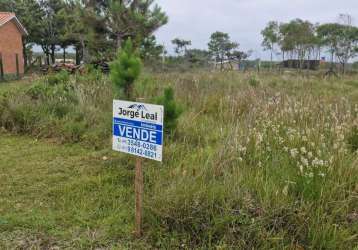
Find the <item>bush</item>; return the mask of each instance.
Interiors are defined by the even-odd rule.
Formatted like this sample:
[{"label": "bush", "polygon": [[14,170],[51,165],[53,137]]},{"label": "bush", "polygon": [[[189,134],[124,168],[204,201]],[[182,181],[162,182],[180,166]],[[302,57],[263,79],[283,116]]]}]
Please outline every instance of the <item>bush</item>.
[{"label": "bush", "polygon": [[111,74],[110,72],[111,79],[119,94],[124,94],[129,101],[133,96],[133,85],[135,81],[139,76],[141,71],[141,62],[139,57],[136,52],[130,39],[128,39],[125,44],[123,49],[118,52],[117,58],[110,66],[111,70]]},{"label": "bush", "polygon": [[78,122],[70,120],[70,121],[65,122],[63,129],[63,133],[65,141],[69,141],[77,143],[78,142],[80,142],[86,130],[86,124],[83,122]]},{"label": "bush", "polygon": [[260,84],[260,80],[257,79],[256,76],[251,76],[248,81],[249,85],[253,87],[258,87]]},{"label": "bush", "polygon": [[32,99],[36,99],[36,100],[41,98],[45,98],[47,96],[48,92],[49,89],[48,89],[47,85],[43,84],[36,84],[27,90],[26,95],[27,95]]},{"label": "bush", "polygon": [[37,137],[51,137],[56,138],[65,143],[75,143],[82,142],[89,146],[98,148],[103,142],[107,141],[111,134],[111,125],[107,121],[111,121],[112,88],[108,81],[97,74],[93,73],[83,76],[76,76],[76,84],[72,84],[67,73],[62,72],[51,76],[50,79],[56,79],[50,84],[48,78],[43,82],[38,82],[32,86],[26,89],[21,89],[11,92],[6,92],[0,95],[0,126],[10,131],[17,133],[33,135]]},{"label": "bush", "polygon": [[28,104],[26,99],[21,100],[21,102],[15,99],[16,100],[12,100],[6,104],[7,108],[1,115],[1,120],[0,125],[4,126],[7,130],[18,133],[27,133],[31,134],[37,123],[42,117],[41,113],[34,109]]},{"label": "bush", "polygon": [[59,72],[60,73],[50,75],[47,77],[47,81],[50,86],[61,84],[65,84],[69,82],[70,77],[68,72],[64,70],[63,70]]},{"label": "bush", "polygon": [[169,87],[164,90],[164,95],[160,97],[156,100],[156,103],[164,106],[164,124],[165,132],[171,135],[174,133],[177,127],[177,123],[178,119],[182,113],[183,112],[182,108],[178,105],[174,98],[174,92],[173,88]]}]

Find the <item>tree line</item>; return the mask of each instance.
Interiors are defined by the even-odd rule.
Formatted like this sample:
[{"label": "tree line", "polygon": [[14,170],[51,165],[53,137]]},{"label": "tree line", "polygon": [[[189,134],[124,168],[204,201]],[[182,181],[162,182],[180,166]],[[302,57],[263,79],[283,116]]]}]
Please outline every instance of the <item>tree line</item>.
[{"label": "tree line", "polygon": [[62,48],[65,60],[67,47],[72,46],[75,50],[77,64],[81,61],[88,62],[94,58],[108,58],[114,56],[116,51],[126,39],[131,38],[135,46],[145,48],[147,52],[159,50],[152,32],[168,22],[168,18],[164,11],[152,0],[0,0],[0,10],[14,12],[28,31],[29,36],[25,37],[23,44],[25,64],[27,64],[32,47],[36,44],[40,46],[46,58],[47,64],[55,63],[55,52]]},{"label": "tree line", "polygon": [[[47,64],[55,63],[56,52],[62,50],[64,61],[66,57],[66,49],[70,47],[76,51],[76,63],[83,61],[87,63],[94,59],[105,59],[110,60],[114,58],[116,50],[122,46],[123,41],[131,38],[134,47],[139,48],[141,58],[146,61],[158,61],[168,55],[164,46],[158,44],[153,33],[168,22],[168,18],[165,12],[152,0],[0,0],[0,10],[14,12],[28,31],[29,35],[23,41],[25,64],[32,61],[31,56],[32,47],[36,44],[41,47]],[[329,53],[333,68],[335,62],[340,63],[344,72],[349,61],[358,54],[358,28],[352,24],[352,16],[345,14],[341,14],[337,23],[316,24],[299,19],[284,23],[270,21],[261,33],[263,37],[262,47],[271,52],[271,66],[274,54],[281,54],[282,60],[293,59],[300,61],[300,67],[304,67],[304,61],[312,59],[320,60],[323,53]],[[239,64],[250,56],[252,51],[243,51],[239,49],[239,43],[232,41],[228,33],[217,31],[211,35],[207,50],[189,49],[191,41],[178,38],[172,40],[177,58],[183,58],[193,64],[202,64],[211,62],[223,69],[225,64],[232,68],[234,63]]]},{"label": "tree line", "polygon": [[233,64],[239,64],[250,56],[252,52],[250,50],[246,52],[239,49],[239,43],[231,40],[230,34],[221,31],[217,31],[212,33],[208,44],[208,50],[188,49],[191,44],[191,40],[176,38],[172,40],[172,44],[175,45],[175,52],[177,55],[177,57],[182,57],[187,58],[188,61],[193,64],[198,63],[208,62],[210,61],[215,64],[215,66],[219,65],[222,71],[227,63],[230,69],[234,68]]},{"label": "tree line", "polygon": [[[23,39],[23,48],[26,66],[32,61],[31,54],[34,45],[39,45],[44,53],[47,64],[54,64],[56,53],[61,49],[63,53],[63,59],[66,60],[66,49],[70,47],[74,48],[76,56],[77,65],[82,61],[86,63],[94,59],[105,59],[110,60],[114,58],[116,50],[122,46],[123,41],[131,38],[134,47],[139,48],[141,58],[145,61],[157,61],[168,53],[164,46],[157,43],[156,38],[152,33],[168,22],[168,18],[164,11],[152,0],[0,0],[0,10],[14,12],[28,31],[29,35]],[[208,50],[188,49],[192,41],[177,38],[172,41],[176,46],[176,55],[186,57],[193,64],[202,64],[213,59],[223,68],[224,63],[228,63],[232,67],[232,62],[239,62],[248,57],[249,53],[238,50],[239,44],[230,40],[229,34],[217,31],[211,35]]]},{"label": "tree line", "polygon": [[288,59],[299,60],[302,68],[304,60],[312,60],[310,59],[320,60],[322,53],[328,52],[330,55],[331,67],[333,67],[335,62],[340,63],[343,73],[345,72],[347,63],[357,55],[358,51],[358,28],[353,25],[351,16],[347,14],[340,14],[338,22],[334,23],[316,24],[299,19],[295,19],[286,23],[280,23],[276,21],[270,21],[261,33],[263,37],[262,47],[271,52],[271,63],[273,60],[273,54],[279,50],[283,60]]}]

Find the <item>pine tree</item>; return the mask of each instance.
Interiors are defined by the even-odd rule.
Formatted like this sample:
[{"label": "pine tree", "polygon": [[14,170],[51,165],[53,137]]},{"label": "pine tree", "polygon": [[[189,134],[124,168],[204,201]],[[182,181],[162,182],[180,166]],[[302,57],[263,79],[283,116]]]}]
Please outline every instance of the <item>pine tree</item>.
[{"label": "pine tree", "polygon": [[174,96],[174,92],[173,88],[169,87],[164,90],[164,95],[160,97],[156,100],[156,103],[164,106],[164,116],[165,132],[170,135],[173,135],[174,132],[177,127],[178,119],[182,113],[183,111],[182,107],[178,105],[178,104],[175,100]]},{"label": "pine tree", "polygon": [[118,53],[117,58],[111,65],[111,79],[117,90],[117,94],[124,94],[128,101],[133,98],[133,87],[135,80],[139,77],[141,70],[141,61],[138,55],[133,46],[131,39],[128,39],[125,44],[123,48]]}]

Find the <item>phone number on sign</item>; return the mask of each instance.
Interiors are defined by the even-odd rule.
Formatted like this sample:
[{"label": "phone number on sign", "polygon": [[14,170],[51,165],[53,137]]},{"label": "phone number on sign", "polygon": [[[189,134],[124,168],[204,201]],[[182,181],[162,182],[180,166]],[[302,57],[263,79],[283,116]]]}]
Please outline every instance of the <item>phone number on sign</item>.
[{"label": "phone number on sign", "polygon": [[155,151],[157,150],[157,146],[152,144],[138,141],[134,140],[128,140],[128,152],[131,153],[139,155],[144,156],[151,158],[156,158],[157,156],[156,152]]},{"label": "phone number on sign", "polygon": [[153,144],[143,142],[134,140],[128,140],[128,145],[134,147],[142,148],[146,150],[156,151],[157,150],[157,146]]}]

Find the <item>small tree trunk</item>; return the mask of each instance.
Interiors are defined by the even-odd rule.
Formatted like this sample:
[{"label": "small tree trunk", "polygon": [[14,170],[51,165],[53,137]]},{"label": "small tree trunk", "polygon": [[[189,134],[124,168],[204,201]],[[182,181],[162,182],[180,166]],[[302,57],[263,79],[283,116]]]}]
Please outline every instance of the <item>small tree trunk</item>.
[{"label": "small tree trunk", "polygon": [[342,74],[345,75],[345,70],[346,72],[345,68],[346,64],[344,61],[342,64]]},{"label": "small tree trunk", "polygon": [[51,45],[51,58],[52,64],[55,64],[55,45]]},{"label": "small tree trunk", "polygon": [[132,84],[127,84],[126,89],[125,87],[125,92],[127,99],[127,100],[131,100],[133,88]]},{"label": "small tree trunk", "polygon": [[66,63],[66,47],[63,47],[63,63]]},{"label": "small tree trunk", "polygon": [[82,49],[80,45],[76,45],[75,49],[76,65],[80,65],[81,63],[82,53],[81,55]]},{"label": "small tree trunk", "polygon": [[75,61],[76,65],[79,65],[79,51],[77,50],[79,50],[77,46],[75,48]]},{"label": "small tree trunk", "polygon": [[79,43],[81,43],[82,51],[82,58],[84,62],[85,63],[89,63],[90,60],[89,57],[88,51],[85,45],[85,42],[83,38],[81,38],[81,42]]},{"label": "small tree trunk", "polygon": [[49,50],[47,46],[42,46],[42,49],[45,55],[45,61],[46,65],[50,65],[49,52]]},{"label": "small tree trunk", "polygon": [[321,48],[318,48],[318,60],[321,60]]}]

